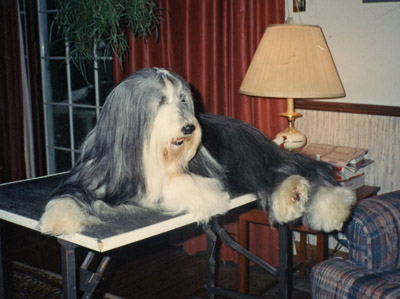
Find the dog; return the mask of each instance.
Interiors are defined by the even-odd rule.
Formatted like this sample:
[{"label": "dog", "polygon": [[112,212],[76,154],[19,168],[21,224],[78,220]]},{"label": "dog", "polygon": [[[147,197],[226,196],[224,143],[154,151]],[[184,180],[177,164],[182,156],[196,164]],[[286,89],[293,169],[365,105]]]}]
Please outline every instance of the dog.
[{"label": "dog", "polygon": [[232,118],[205,113],[195,114],[194,101],[189,84],[179,75],[161,68],[146,68],[135,72],[114,87],[107,98],[96,126],[88,135],[82,145],[80,159],[50,199],[40,219],[40,229],[43,233],[53,235],[69,235],[81,232],[88,226],[101,222],[98,216],[104,213],[116,213],[129,212],[130,207],[140,206],[172,214],[189,213],[197,223],[206,223],[213,217],[227,213],[230,198],[250,193],[254,194],[262,208],[269,211],[269,218],[272,223],[289,223],[301,219],[305,225],[311,228],[328,232],[340,228],[349,215],[355,200],[354,191],[338,186],[333,177],[332,166],[282,149],[260,131],[248,124]]}]

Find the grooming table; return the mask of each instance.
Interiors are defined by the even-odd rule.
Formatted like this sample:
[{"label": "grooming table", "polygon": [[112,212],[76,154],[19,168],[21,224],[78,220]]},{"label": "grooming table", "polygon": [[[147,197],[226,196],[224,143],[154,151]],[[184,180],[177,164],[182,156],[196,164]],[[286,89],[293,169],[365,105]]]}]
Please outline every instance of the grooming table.
[{"label": "grooming table", "polygon": [[[105,255],[94,273],[87,269],[96,252],[105,252],[155,236],[194,223],[190,214],[184,214],[176,216],[171,216],[153,210],[137,207],[137,211],[116,216],[101,216],[103,223],[88,227],[84,232],[70,236],[62,236],[56,237],[61,246],[62,260],[63,298],[77,299],[77,286],[75,256],[75,249],[80,246],[90,250],[80,268],[79,282],[80,288],[84,293],[83,298],[90,298],[99,282],[110,258]],[[0,219],[9,222],[37,231],[40,217],[48,201],[53,190],[59,185],[65,174],[61,174],[0,185]],[[217,293],[234,298],[255,298],[243,294],[221,289],[215,286],[215,247],[218,236],[231,247],[279,278],[279,285],[280,298],[286,298],[290,297],[291,281],[289,272],[292,253],[290,233],[287,225],[279,226],[280,240],[280,263],[279,272],[233,241],[215,219],[203,227],[208,237],[208,249],[207,298],[213,298]],[[255,201],[255,197],[250,194],[232,199],[229,206],[230,210],[246,205]],[[0,298],[4,298],[4,284],[2,264],[1,239],[0,234]]]}]

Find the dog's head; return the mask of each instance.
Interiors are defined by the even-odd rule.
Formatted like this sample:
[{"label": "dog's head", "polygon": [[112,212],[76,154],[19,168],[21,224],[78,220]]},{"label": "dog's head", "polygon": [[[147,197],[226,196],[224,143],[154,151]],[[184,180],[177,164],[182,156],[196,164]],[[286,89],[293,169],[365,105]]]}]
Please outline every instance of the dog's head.
[{"label": "dog's head", "polygon": [[[120,161],[115,161],[121,168],[130,167],[126,160],[141,157],[147,159],[155,160],[165,168],[170,168],[170,171],[183,171],[188,163],[195,155],[201,139],[201,128],[195,116],[193,99],[189,85],[185,80],[178,75],[161,68],[139,70],[128,77],[116,86],[109,95],[104,106],[98,122],[96,132],[99,148],[105,148],[104,152],[108,152],[121,157]],[[130,159],[127,155],[133,156]]]},{"label": "dog's head", "polygon": [[188,163],[195,155],[201,139],[201,128],[194,114],[194,105],[189,85],[179,76],[163,69],[155,69],[160,87],[160,96],[158,100],[157,107],[154,107],[154,120],[149,132],[149,137],[147,145],[146,152],[150,154],[150,159],[157,158],[158,162],[163,165],[171,173],[185,171]]}]

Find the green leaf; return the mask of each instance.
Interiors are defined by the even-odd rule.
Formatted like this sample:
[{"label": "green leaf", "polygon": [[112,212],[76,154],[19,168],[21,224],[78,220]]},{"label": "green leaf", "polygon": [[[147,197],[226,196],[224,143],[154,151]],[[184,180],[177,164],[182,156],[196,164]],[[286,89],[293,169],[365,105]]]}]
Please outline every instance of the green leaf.
[{"label": "green leaf", "polygon": [[[158,8],[153,0],[57,0],[57,13],[55,18],[55,22],[62,37],[69,45],[69,58],[81,72],[86,79],[86,65],[93,67],[98,53],[94,53],[94,49],[103,48],[103,52],[107,54],[114,53],[118,59],[122,67],[123,58],[128,53],[129,47],[127,33],[129,28],[132,32],[135,38],[139,37],[147,39],[154,31],[158,40],[158,27],[161,21],[163,21],[161,13],[162,9]],[[54,24],[51,25],[53,30]]]}]

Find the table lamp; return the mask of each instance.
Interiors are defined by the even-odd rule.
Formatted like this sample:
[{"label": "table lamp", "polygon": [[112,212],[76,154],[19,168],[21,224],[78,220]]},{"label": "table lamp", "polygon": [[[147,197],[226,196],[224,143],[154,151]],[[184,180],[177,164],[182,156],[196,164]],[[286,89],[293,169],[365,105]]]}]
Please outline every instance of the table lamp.
[{"label": "table lamp", "polygon": [[316,99],[337,98],[345,96],[344,90],[333,60],[320,26],[282,24],[268,26],[257,48],[240,88],[240,93],[251,96],[271,98],[287,98],[287,112],[280,114],[288,120],[288,128],[276,136],[275,140],[284,140],[283,147],[289,150],[300,148],[306,144],[306,137],[294,128],[294,120],[302,115],[294,111],[294,99]]}]

